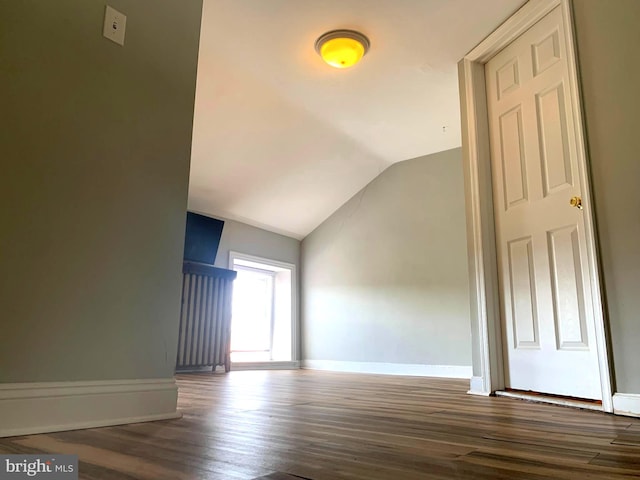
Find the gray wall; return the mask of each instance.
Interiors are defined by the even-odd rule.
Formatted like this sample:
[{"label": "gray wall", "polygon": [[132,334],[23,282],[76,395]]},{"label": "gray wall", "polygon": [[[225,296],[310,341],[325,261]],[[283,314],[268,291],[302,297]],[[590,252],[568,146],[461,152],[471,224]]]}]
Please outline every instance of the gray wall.
[{"label": "gray wall", "polygon": [[392,165],[302,241],[302,317],[303,359],[436,365],[471,365],[469,305],[463,182],[461,149],[456,149]]},{"label": "gray wall", "polygon": [[296,239],[271,232],[236,221],[223,219],[225,222],[215,262],[215,266],[222,268],[229,268],[229,252],[232,251],[290,263],[298,266],[300,262],[300,241]]},{"label": "gray wall", "polygon": [[124,48],[102,37],[105,2],[96,0],[3,0],[0,4],[0,134],[2,170],[0,176],[0,382],[38,382],[171,377],[176,355],[183,246],[198,45],[202,0],[109,0],[110,5],[128,15]]},{"label": "gray wall", "polygon": [[640,263],[640,122],[638,118],[640,111],[640,65],[638,61],[638,48],[640,44],[640,0],[576,0],[574,4],[576,30],[587,134],[606,293],[618,392],[640,393]]}]

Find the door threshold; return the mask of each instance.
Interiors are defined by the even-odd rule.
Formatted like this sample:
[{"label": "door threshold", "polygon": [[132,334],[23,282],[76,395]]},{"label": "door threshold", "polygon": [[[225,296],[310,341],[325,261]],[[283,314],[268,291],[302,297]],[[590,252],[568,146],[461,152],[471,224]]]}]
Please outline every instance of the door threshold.
[{"label": "door threshold", "polygon": [[496,391],[494,395],[501,397],[512,398],[540,403],[559,405],[569,407],[598,411],[603,411],[602,402],[597,400],[579,399],[575,398],[550,395],[534,392],[528,392],[508,390],[509,391]]}]

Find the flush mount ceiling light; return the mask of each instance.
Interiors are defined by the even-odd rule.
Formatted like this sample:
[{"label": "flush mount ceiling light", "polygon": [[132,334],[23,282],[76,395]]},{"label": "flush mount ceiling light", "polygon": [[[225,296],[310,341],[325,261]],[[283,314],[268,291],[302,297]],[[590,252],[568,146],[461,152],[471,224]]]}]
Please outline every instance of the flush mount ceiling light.
[{"label": "flush mount ceiling light", "polygon": [[326,63],[336,68],[347,68],[356,64],[368,52],[370,45],[368,38],[364,35],[358,32],[350,30],[334,30],[324,34],[318,38],[315,44],[315,48],[318,53]]}]

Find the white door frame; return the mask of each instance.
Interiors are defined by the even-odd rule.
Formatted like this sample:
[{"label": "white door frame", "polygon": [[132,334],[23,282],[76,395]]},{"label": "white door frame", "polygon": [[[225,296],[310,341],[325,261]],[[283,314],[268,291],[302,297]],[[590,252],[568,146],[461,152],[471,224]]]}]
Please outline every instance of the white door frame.
[{"label": "white door frame", "polygon": [[462,59],[459,64],[465,183],[465,195],[471,295],[471,311],[474,340],[474,375],[469,393],[483,395],[488,395],[505,387],[497,259],[493,206],[488,114],[485,81],[485,63],[559,5],[562,10],[568,56],[569,78],[568,92],[572,101],[572,114],[575,121],[578,164],[582,166],[580,173],[589,272],[591,280],[590,290],[593,298],[593,307],[603,411],[613,412],[611,375],[598,259],[598,250],[586,149],[572,16],[571,0],[531,0]]}]

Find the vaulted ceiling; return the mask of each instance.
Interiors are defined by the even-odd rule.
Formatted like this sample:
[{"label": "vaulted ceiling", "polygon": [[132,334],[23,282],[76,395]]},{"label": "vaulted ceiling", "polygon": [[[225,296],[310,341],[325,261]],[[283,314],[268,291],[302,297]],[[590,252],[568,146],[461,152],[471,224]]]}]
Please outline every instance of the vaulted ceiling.
[{"label": "vaulted ceiling", "polygon": [[[301,239],[392,163],[461,146],[457,69],[457,61],[524,3],[524,0],[205,0],[200,44],[189,197],[189,210],[233,219]],[[340,71],[325,64],[314,50],[314,42],[322,33],[337,28],[350,28],[366,34],[371,42],[371,50],[357,66]]]}]

